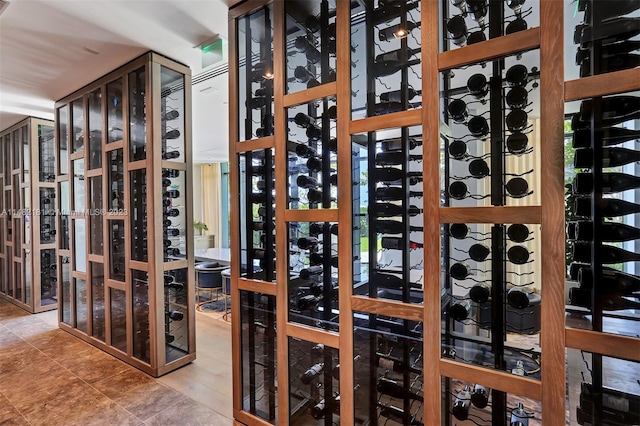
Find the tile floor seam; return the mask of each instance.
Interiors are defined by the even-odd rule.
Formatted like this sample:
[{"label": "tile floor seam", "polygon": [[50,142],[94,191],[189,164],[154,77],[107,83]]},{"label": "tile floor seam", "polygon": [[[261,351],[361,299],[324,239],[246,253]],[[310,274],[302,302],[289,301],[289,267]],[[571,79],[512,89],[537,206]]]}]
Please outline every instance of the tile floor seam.
[{"label": "tile floor seam", "polygon": [[0,393],[7,401],[15,411],[16,412],[21,416],[28,425],[32,425],[32,423],[28,421],[28,420],[21,411],[17,409],[17,408],[6,395],[4,392],[0,391]]},{"label": "tile floor seam", "polygon": [[[210,409],[214,411],[218,414],[230,420],[234,420],[226,415],[221,412],[202,403],[181,392],[181,391],[175,388],[174,388],[168,384],[160,383],[171,389],[179,393],[194,402],[205,407]],[[213,389],[210,390],[218,393],[222,395],[225,395],[218,392]]]}]

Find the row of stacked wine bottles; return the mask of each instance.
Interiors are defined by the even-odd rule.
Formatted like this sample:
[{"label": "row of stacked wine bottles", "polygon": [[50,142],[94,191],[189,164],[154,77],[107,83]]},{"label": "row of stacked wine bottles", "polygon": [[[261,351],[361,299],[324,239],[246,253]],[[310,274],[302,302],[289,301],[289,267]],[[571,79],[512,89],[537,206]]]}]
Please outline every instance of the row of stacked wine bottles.
[{"label": "row of stacked wine bottles", "polygon": [[[567,139],[571,139],[570,148],[565,149],[572,164],[565,164],[568,174],[566,205],[568,273],[571,285],[568,292],[567,326],[637,337],[640,303],[640,283],[636,263],[640,258],[637,242],[640,238],[640,230],[637,226],[640,209],[636,195],[640,182],[637,167],[640,156],[636,143],[640,138],[640,92],[617,93],[567,104]],[[640,65],[640,43],[636,40],[640,32],[640,3],[635,1],[578,1],[576,14],[583,20],[575,26],[573,42],[578,46],[575,62],[581,78],[630,69]],[[570,385],[571,415],[579,424],[596,424],[611,425],[640,423],[640,398],[637,391],[637,364],[596,354],[580,352],[582,380]],[[613,377],[610,371],[615,371],[620,377]]]}]

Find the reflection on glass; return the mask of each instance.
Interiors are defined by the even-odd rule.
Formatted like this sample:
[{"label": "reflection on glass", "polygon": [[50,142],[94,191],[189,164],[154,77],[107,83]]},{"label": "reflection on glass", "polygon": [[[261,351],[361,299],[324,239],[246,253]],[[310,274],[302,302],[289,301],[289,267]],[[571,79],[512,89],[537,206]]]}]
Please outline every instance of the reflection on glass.
[{"label": "reflection on glass", "polygon": [[25,290],[25,303],[30,306],[32,302],[32,263],[31,250],[25,248],[23,255],[24,263],[23,267]]},{"label": "reflection on glass", "polygon": [[84,147],[84,143],[85,129],[84,117],[83,100],[79,99],[71,103],[72,113],[72,123],[73,121],[72,134],[73,152],[83,151]]},{"label": "reflection on glass", "polygon": [[74,226],[74,241],[73,260],[74,270],[80,272],[86,272],[86,262],[87,258],[86,241],[86,228],[85,219],[73,219],[72,222]]},{"label": "reflection on glass", "polygon": [[87,333],[87,290],[86,281],[81,279],[74,279],[75,286],[75,296],[76,318],[76,328],[82,332]]},{"label": "reflection on glass", "polygon": [[16,170],[21,167],[20,162],[20,155],[22,147],[22,141],[21,143],[22,134],[19,129],[13,132],[13,137],[12,150],[13,154],[12,159],[13,159],[12,164],[12,169]]},{"label": "reflection on glass", "polygon": [[108,179],[109,186],[108,187],[109,211],[122,211],[124,208],[124,168],[123,149],[117,149],[108,153],[108,170],[109,174]]},{"label": "reflection on glass", "polygon": [[94,169],[102,167],[102,93],[101,89],[98,89],[93,92],[88,94],[88,105],[89,111],[88,115],[89,123],[89,142],[89,154],[88,169]]},{"label": "reflection on glass", "polygon": [[58,266],[56,263],[56,254],[54,249],[48,249],[40,251],[40,267],[41,269],[40,274],[41,306],[46,306],[58,303],[57,302],[57,276]]},{"label": "reflection on glass", "polygon": [[65,250],[69,250],[70,241],[69,224],[70,204],[69,181],[63,181],[59,183],[60,205],[60,249]]},{"label": "reflection on glass", "polygon": [[124,291],[114,288],[109,288],[110,294],[110,307],[111,329],[111,346],[123,352],[127,353],[126,308],[126,294]]},{"label": "reflection on glass", "polygon": [[188,291],[187,284],[188,269],[179,269],[164,272],[164,283],[165,335],[165,344],[166,362],[171,362],[185,355],[189,352],[188,314],[190,307],[187,295]]},{"label": "reflection on glass", "polygon": [[[147,188],[146,173],[146,169],[141,169],[130,172],[130,190],[131,198],[130,211],[132,243],[131,259],[146,262],[148,259],[147,219],[147,203],[146,194]],[[166,238],[169,233],[175,233],[179,234],[178,230],[169,231],[168,223],[162,225]]]},{"label": "reflection on glass", "polygon": [[[23,275],[22,264],[17,262],[13,264],[14,275],[13,276],[15,290],[15,294],[14,296],[16,300],[23,301]],[[19,253],[16,257],[23,255]]]},{"label": "reflection on glass", "polygon": [[144,67],[130,73],[128,77],[129,81],[129,97],[130,153],[130,161],[144,160],[146,157],[146,114],[145,99],[146,95],[145,76],[145,69]]},{"label": "reflection on glass", "polygon": [[[54,129],[52,126],[38,125],[38,141],[39,163],[39,176],[40,182],[55,182],[55,160]],[[0,168],[2,162],[0,154]]]},{"label": "reflection on glass", "polygon": [[103,207],[102,198],[102,177],[100,176],[89,178],[90,192],[90,214],[89,218],[90,226],[90,248],[92,254],[101,255],[103,254],[103,218],[102,211]]},{"label": "reflection on glass", "polygon": [[161,149],[162,159],[170,161],[185,162],[185,149],[184,106],[185,102],[184,95],[184,75],[180,73],[161,66],[161,79],[162,83],[161,92],[161,138],[162,144]]},{"label": "reflection on glass", "polygon": [[92,298],[92,336],[104,342],[105,340],[105,304],[104,267],[101,263],[90,262],[91,274]]},{"label": "reflection on glass", "polygon": [[148,274],[143,271],[131,270],[133,290],[133,356],[147,363],[150,363],[150,340],[149,317],[149,291]]},{"label": "reflection on glass", "polygon": [[85,184],[85,166],[84,159],[83,158],[72,161],[73,165],[73,207],[74,211],[79,212],[85,212],[85,199],[86,195]]},{"label": "reflection on glass", "polygon": [[108,134],[107,143],[118,141],[123,139],[123,129],[122,106],[122,79],[118,79],[107,85],[107,127]]},{"label": "reflection on glass", "polygon": [[110,279],[125,282],[125,239],[124,220],[109,220],[110,246],[110,258],[111,262],[110,267]]},{"label": "reflection on glass", "polygon": [[61,256],[59,258],[61,285],[62,298],[60,304],[60,309],[62,313],[62,322],[72,326],[71,305],[71,266],[69,257]]},{"label": "reflection on glass", "polygon": [[40,244],[51,244],[55,243],[56,239],[55,193],[55,189],[51,188],[41,188],[39,197],[40,201],[40,213],[39,217],[40,221]]},{"label": "reflection on glass", "polygon": [[69,134],[68,130],[69,116],[69,105],[65,105],[57,110],[58,143],[59,173],[64,175],[69,173],[69,157],[68,138]]},{"label": "reflection on glass", "polygon": [[[276,415],[276,389],[275,376],[269,372],[276,371],[277,358],[276,353],[275,296],[241,291],[241,310],[240,314],[241,322],[243,368],[242,375],[243,379],[242,390],[243,410],[272,422]],[[260,365],[264,368],[255,368]],[[255,351],[254,348],[261,348]]]},{"label": "reflection on glass", "polygon": [[31,140],[29,132],[29,126],[24,126],[22,129],[22,150],[23,152],[22,157],[23,165],[22,163],[23,173],[23,179],[25,183],[30,182],[31,159],[30,146]]}]

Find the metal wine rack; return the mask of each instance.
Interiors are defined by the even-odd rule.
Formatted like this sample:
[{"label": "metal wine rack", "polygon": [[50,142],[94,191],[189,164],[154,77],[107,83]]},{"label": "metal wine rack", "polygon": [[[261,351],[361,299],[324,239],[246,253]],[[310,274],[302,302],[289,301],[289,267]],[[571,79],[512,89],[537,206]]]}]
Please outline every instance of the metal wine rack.
[{"label": "metal wine rack", "polygon": [[[564,3],[551,1],[311,1],[268,2],[259,0],[238,3],[230,9],[230,161],[232,193],[240,193],[240,200],[232,204],[231,290],[234,351],[234,419],[243,424],[505,424],[546,424],[566,417],[566,364],[586,363],[564,355],[566,346],[609,357],[638,361],[636,339],[608,334],[603,341],[574,328],[565,328],[564,189],[562,166],[564,101],[596,96],[605,79],[587,83],[587,97],[563,77]],[[609,85],[636,91],[638,73],[631,69]],[[478,73],[487,86],[471,96],[467,80]],[[272,159],[266,168],[252,157]],[[257,249],[261,259],[249,261]]]},{"label": "metal wine rack", "polygon": [[58,300],[56,249],[56,235],[55,162],[53,121],[34,118],[28,118],[0,132],[0,174],[2,193],[0,205],[0,296],[32,313],[36,313],[56,309]]}]

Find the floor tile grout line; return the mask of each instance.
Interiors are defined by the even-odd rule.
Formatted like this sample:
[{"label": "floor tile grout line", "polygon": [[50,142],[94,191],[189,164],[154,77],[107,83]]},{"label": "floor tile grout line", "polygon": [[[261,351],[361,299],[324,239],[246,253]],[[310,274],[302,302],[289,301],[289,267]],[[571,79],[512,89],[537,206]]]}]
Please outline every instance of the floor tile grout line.
[{"label": "floor tile grout line", "polygon": [[25,416],[11,401],[6,395],[4,392],[0,391],[0,393],[7,401],[15,411],[16,412],[23,418],[28,425],[32,425],[32,424]]}]

